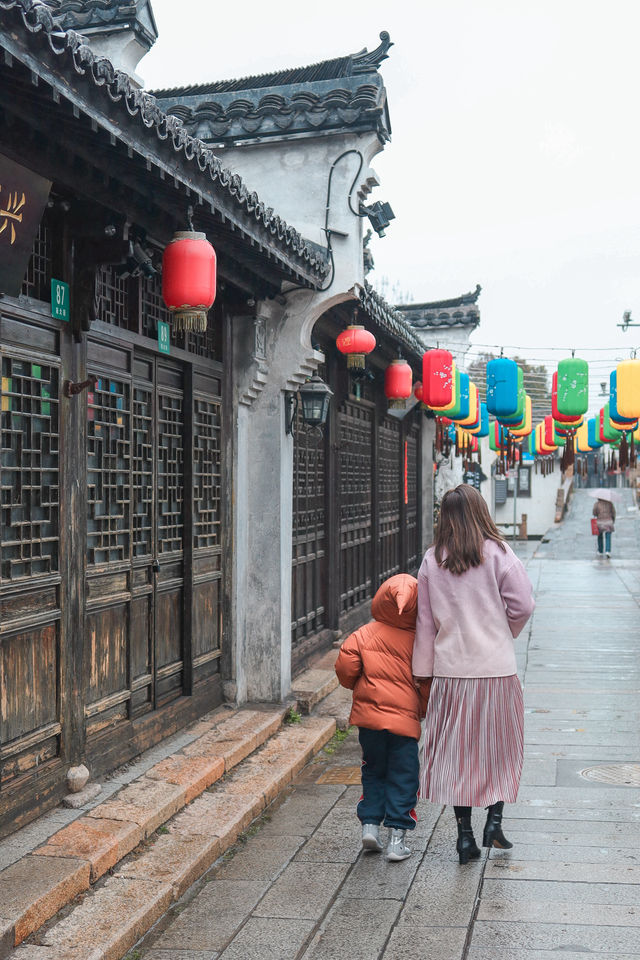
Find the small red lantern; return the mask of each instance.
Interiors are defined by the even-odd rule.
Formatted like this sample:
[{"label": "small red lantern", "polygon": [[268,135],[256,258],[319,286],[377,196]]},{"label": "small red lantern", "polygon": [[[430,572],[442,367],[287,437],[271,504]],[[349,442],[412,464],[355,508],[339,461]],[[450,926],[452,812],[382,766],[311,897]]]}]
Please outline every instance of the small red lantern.
[{"label": "small red lantern", "polygon": [[423,400],[429,407],[440,408],[448,406],[454,398],[454,379],[452,354],[448,350],[430,349],[423,354]]},{"label": "small red lantern", "polygon": [[349,326],[337,337],[336,346],[340,352],[347,355],[347,368],[352,369],[363,369],[365,365],[365,356],[374,350],[376,343],[375,336],[360,325],[353,324]]},{"label": "small red lantern", "polygon": [[164,301],[173,318],[175,329],[180,332],[188,331],[205,332],[207,325],[207,313],[215,300],[216,292],[216,256],[213,246],[208,242],[204,233],[189,231],[176,232],[164,251],[162,274],[162,292]]},{"label": "small red lantern", "polygon": [[412,370],[408,363],[402,359],[395,359],[387,368],[385,372],[384,388],[386,397],[389,401],[389,408],[405,409],[406,405],[406,399],[411,396],[412,390]]},{"label": "small red lantern", "polygon": [[419,402],[423,403],[423,389],[421,381],[418,381],[414,386],[413,393],[415,397]]}]

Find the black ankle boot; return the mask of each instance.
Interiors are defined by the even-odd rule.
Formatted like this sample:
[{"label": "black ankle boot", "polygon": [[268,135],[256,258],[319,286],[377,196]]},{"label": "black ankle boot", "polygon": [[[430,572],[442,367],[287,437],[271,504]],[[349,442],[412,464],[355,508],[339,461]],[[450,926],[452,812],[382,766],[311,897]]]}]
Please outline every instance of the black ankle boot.
[{"label": "black ankle boot", "polygon": [[502,818],[504,802],[498,801],[487,808],[488,812],[487,818],[483,833],[483,847],[493,847],[501,849],[511,849],[514,845],[507,840],[502,831]]},{"label": "black ankle boot", "polygon": [[476,843],[473,833],[471,823],[471,815],[457,817],[458,838],[456,846],[456,850],[459,856],[459,864],[466,864],[471,859],[476,859],[480,857],[481,852]]}]

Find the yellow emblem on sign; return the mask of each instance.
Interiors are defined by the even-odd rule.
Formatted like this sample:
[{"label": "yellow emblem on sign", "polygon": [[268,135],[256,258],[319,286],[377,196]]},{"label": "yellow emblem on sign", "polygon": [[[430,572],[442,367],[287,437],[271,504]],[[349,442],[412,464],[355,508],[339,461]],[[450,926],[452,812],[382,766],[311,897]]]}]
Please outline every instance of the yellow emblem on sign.
[{"label": "yellow emblem on sign", "polygon": [[[16,238],[15,223],[22,223],[23,209],[26,203],[25,193],[23,191],[20,198],[18,191],[9,192],[6,206],[0,202],[0,236],[9,228],[10,243],[12,246]],[[3,187],[0,184],[0,193]]]}]

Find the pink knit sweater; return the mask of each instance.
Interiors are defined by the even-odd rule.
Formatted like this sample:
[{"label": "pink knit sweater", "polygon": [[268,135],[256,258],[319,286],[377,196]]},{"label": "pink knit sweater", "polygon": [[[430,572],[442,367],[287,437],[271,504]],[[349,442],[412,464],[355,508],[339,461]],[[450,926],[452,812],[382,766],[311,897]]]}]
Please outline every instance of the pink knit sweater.
[{"label": "pink knit sweater", "polygon": [[534,609],[531,583],[521,562],[506,543],[504,552],[495,541],[486,540],[484,551],[484,563],[457,575],[436,564],[434,547],[427,550],[418,575],[418,611],[412,669],[415,677],[486,677],[509,676],[517,672],[513,640],[521,631]]}]

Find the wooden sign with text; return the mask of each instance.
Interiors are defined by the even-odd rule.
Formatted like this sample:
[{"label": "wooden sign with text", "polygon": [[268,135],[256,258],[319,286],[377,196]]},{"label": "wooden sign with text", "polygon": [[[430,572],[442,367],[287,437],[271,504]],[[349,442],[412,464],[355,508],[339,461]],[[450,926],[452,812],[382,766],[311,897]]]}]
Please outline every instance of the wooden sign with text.
[{"label": "wooden sign with text", "polygon": [[51,188],[51,181],[45,179],[0,154],[0,293],[14,297],[19,296],[28,266],[35,238]]}]

